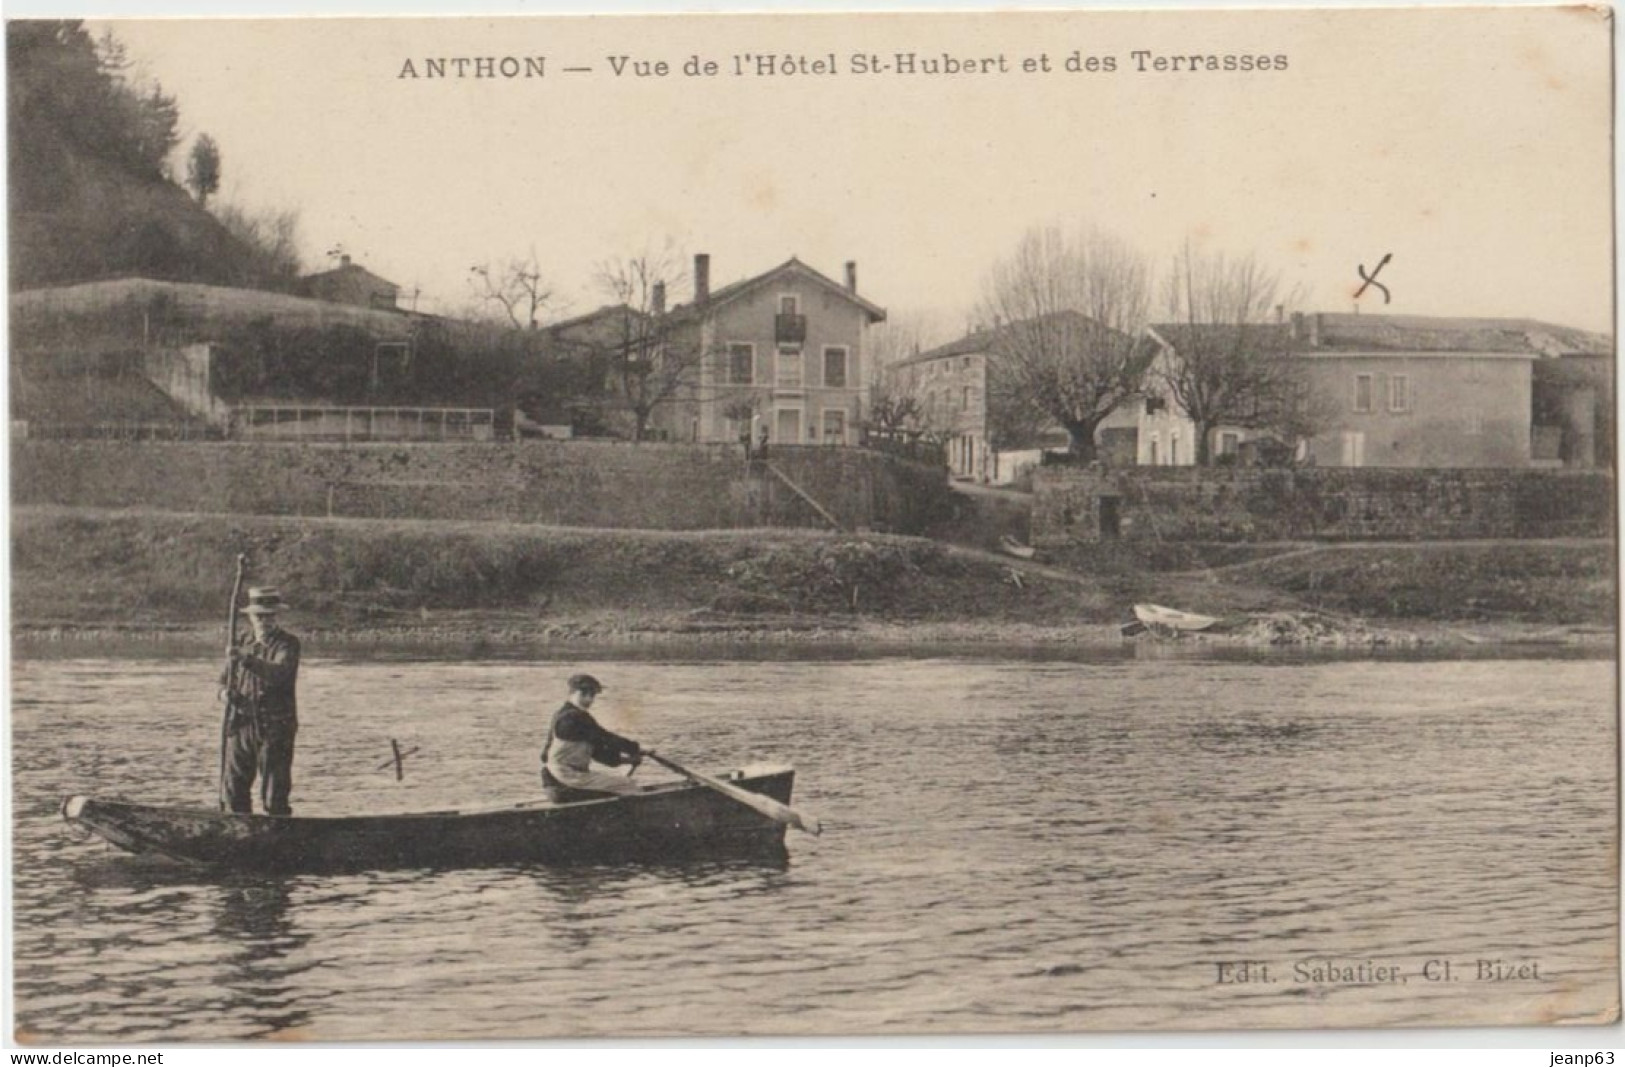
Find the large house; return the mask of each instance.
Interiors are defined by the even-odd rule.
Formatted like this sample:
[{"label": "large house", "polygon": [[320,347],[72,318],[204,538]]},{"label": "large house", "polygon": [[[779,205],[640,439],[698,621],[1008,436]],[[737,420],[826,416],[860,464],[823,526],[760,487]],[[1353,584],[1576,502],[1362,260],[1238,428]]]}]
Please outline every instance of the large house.
[{"label": "large house", "polygon": [[[1286,332],[1278,340],[1302,365],[1302,381],[1319,412],[1322,430],[1299,446],[1299,460],[1323,466],[1365,467],[1517,468],[1541,465],[1591,466],[1598,461],[1598,438],[1611,436],[1611,339],[1600,335],[1531,320],[1314,313],[1293,316],[1290,323],[1256,329]],[[1194,424],[1152,385],[1144,402],[1125,412],[1134,429],[1136,462],[1143,465],[1189,465],[1195,461]],[[1261,434],[1237,427],[1218,427],[1209,446],[1216,457],[1241,452]],[[1158,359],[1178,359],[1178,327],[1152,326],[1148,331],[1161,348]]]},{"label": "large house", "polygon": [[[1297,461],[1325,466],[1451,467],[1591,466],[1611,462],[1614,434],[1612,340],[1604,336],[1530,320],[1468,319],[1319,313],[1240,329],[1232,325],[1151,325],[1145,334],[1158,348],[1143,394],[1124,403],[1102,423],[1097,433],[1098,454],[1111,466],[1193,466],[1197,461],[1196,426],[1158,382],[1159,368],[1179,357],[1178,343],[1193,330],[1218,331],[1235,340],[1250,329],[1258,341],[1300,362],[1304,396],[1321,422],[1320,432],[1297,445]],[[901,361],[887,369],[888,388],[916,399],[924,426],[948,437],[947,456],[952,475],[996,483],[1010,482],[1038,458],[1038,450],[1002,451],[991,445],[988,399],[999,371],[998,341],[1009,325],[975,330],[958,340]],[[1265,431],[1220,425],[1208,443],[1212,456],[1244,461],[1270,436]],[[1042,445],[1064,448],[1066,435],[1052,426]]]},{"label": "large house", "polygon": [[885,320],[886,311],[858,294],[856,263],[846,263],[844,285],[793,258],[767,271],[712,291],[710,256],[694,256],[693,302],[671,310],[673,343],[704,354],[698,372],[673,400],[655,409],[651,424],[672,440],[733,443],[747,433],[759,438],[763,429],[772,444],[856,444],[866,372],[866,333],[869,326]]},{"label": "large house", "polygon": [[947,462],[951,476],[994,484],[1009,484],[1039,462],[1044,448],[1067,448],[1068,434],[1057,424],[1036,418],[1023,428],[1021,447],[1004,447],[991,400],[996,396],[1003,365],[998,352],[1023,330],[1052,328],[1080,332],[1105,329],[1078,312],[1063,312],[1030,320],[977,327],[962,338],[900,360],[886,369],[886,387],[896,395],[914,398],[922,428],[944,438]]},{"label": "large house", "polygon": [[304,276],[299,281],[300,294],[329,302],[383,310],[397,310],[399,286],[352,262],[349,254],[342,254],[337,268]]}]

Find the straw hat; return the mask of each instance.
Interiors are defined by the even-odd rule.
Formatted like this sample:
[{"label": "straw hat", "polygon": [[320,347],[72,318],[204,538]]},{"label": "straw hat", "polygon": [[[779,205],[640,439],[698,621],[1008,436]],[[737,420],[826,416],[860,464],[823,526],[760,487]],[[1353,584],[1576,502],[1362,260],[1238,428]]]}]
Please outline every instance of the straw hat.
[{"label": "straw hat", "polygon": [[274,615],[284,608],[285,604],[278,589],[274,587],[266,586],[262,587],[251,587],[248,591],[248,604],[239,610],[243,615]]}]

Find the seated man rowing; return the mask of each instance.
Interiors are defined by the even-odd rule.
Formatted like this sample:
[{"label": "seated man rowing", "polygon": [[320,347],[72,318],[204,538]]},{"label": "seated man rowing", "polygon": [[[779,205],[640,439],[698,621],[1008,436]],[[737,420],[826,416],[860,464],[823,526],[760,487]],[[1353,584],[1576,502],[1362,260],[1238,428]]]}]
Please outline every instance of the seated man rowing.
[{"label": "seated man rowing", "polygon": [[635,770],[642,760],[643,751],[638,743],[611,732],[600,725],[588,711],[604,687],[594,676],[578,673],[568,680],[569,694],[566,703],[553,715],[547,741],[542,751],[542,781],[548,798],[558,804],[609,796],[639,793],[641,788],[629,778],[593,770],[590,765],[594,761],[615,768],[629,762]]}]

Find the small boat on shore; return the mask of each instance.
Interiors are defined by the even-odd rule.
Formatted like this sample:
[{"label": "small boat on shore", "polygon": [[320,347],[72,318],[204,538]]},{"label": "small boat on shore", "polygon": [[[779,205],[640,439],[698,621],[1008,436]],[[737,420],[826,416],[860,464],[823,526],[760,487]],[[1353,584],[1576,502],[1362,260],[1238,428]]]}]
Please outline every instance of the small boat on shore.
[{"label": "small boat on shore", "polygon": [[[743,768],[704,785],[694,780],[649,785],[641,793],[563,804],[535,801],[500,808],[359,816],[317,817],[222,813],[211,809],[161,807],[87,796],[69,796],[61,804],[62,817],[133,853],[155,854],[192,864],[225,869],[288,872],[416,867],[444,868],[536,864],[663,861],[783,852],[786,821],[768,815],[791,799],[794,769],[776,765]],[[753,795],[736,799],[729,790]]]},{"label": "small boat on shore", "polygon": [[1024,544],[1008,536],[1001,536],[999,544],[1002,551],[1011,556],[1023,559],[1033,559],[1036,554],[1036,548]]},{"label": "small boat on shore", "polygon": [[1184,631],[1201,631],[1212,627],[1218,622],[1217,618],[1182,611],[1154,604],[1143,603],[1133,605],[1133,611],[1138,621],[1153,629],[1160,628],[1165,630]]}]

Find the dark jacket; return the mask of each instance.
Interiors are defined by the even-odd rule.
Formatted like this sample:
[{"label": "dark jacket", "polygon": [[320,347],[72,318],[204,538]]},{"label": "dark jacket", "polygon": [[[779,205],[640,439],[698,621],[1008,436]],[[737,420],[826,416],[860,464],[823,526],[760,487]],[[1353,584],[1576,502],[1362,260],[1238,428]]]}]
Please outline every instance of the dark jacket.
[{"label": "dark jacket", "polygon": [[236,710],[263,723],[293,723],[297,721],[296,683],[300,657],[300,643],[295,636],[281,629],[273,629],[262,642],[252,640],[243,646],[243,655],[233,671],[229,666],[226,673],[231,680],[228,696]]},{"label": "dark jacket", "polygon": [[592,759],[607,766],[620,766],[626,761],[639,759],[641,752],[640,744],[605,729],[585,710],[567,702],[553,716],[548,739],[542,752],[541,761],[546,766],[549,753],[555,741],[584,742],[590,746]]}]

